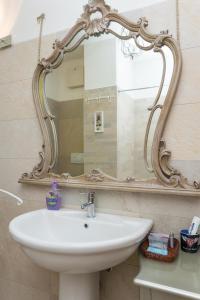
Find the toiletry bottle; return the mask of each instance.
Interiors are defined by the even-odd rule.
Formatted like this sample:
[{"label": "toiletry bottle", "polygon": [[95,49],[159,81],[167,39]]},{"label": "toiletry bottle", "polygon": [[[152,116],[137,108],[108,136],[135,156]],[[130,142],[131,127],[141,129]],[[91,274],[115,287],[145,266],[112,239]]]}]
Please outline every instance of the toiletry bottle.
[{"label": "toiletry bottle", "polygon": [[51,187],[51,191],[50,191],[48,196],[46,197],[46,201],[47,209],[52,210],[59,210],[61,206],[61,196],[58,190],[58,183],[55,181],[53,181]]},{"label": "toiletry bottle", "polygon": [[194,216],[192,222],[188,231],[189,234],[192,235],[196,235],[198,231],[200,224],[200,218],[196,216]]},{"label": "toiletry bottle", "polygon": [[169,247],[173,249],[175,245],[173,244],[175,244],[174,241],[174,233],[170,232],[169,237]]}]

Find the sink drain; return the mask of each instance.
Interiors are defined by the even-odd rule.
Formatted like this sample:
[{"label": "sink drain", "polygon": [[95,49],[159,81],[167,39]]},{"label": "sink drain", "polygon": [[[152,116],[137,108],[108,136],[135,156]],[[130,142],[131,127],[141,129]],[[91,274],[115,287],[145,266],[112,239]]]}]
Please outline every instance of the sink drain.
[{"label": "sink drain", "polygon": [[84,224],[84,227],[87,228],[90,226],[88,224]]}]

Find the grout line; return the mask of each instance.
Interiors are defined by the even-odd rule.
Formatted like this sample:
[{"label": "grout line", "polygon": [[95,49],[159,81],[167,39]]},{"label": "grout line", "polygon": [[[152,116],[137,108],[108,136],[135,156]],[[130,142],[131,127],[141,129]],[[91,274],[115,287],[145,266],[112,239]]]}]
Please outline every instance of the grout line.
[{"label": "grout line", "polygon": [[0,160],[38,160],[38,157],[6,157],[8,158],[4,157],[0,157]]},{"label": "grout line", "polygon": [[186,47],[185,48],[181,48],[182,51],[184,51],[192,49],[200,48],[200,43],[199,45]]},{"label": "grout line", "polygon": [[27,118],[29,117],[26,118],[25,116],[24,118],[14,119],[0,119],[0,123],[3,122],[1,123],[6,122],[21,121],[27,120],[38,121],[38,118],[37,117]]},{"label": "grout line", "polygon": [[194,105],[198,104],[199,105],[200,104],[200,100],[196,102],[192,102],[178,103],[174,103],[173,106],[177,106],[182,105],[180,106],[187,105]]},{"label": "grout line", "polygon": [[33,77],[27,77],[27,78],[15,80],[14,81],[0,82],[0,86],[13,84],[16,83],[21,82],[28,81],[33,79]]}]

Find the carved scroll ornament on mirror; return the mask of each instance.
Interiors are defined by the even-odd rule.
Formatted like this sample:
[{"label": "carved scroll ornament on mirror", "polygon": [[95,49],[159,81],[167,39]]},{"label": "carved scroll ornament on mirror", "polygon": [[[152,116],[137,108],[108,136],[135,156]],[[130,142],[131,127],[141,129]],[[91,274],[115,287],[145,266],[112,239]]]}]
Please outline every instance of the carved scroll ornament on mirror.
[{"label": "carved scroll ornament on mirror", "polygon": [[[35,105],[43,136],[44,141],[40,155],[40,160],[39,164],[35,166],[32,172],[23,174],[19,182],[29,182],[37,184],[48,184],[52,178],[56,178],[63,185],[74,187],[84,187],[101,188],[115,190],[140,191],[162,189],[174,189],[196,191],[200,186],[196,183],[189,183],[187,179],[183,177],[179,171],[170,166],[171,153],[167,148],[167,144],[163,139],[163,134],[167,121],[176,93],[181,71],[182,62],[180,50],[177,41],[166,32],[159,34],[150,34],[147,29],[148,25],[148,21],[144,18],[139,19],[138,23],[133,23],[113,9],[102,0],[95,0],[89,2],[84,8],[84,12],[73,27],[69,31],[62,41],[56,40],[53,46],[54,50],[51,56],[40,61],[35,71],[33,81],[33,94]],[[143,137],[143,148],[144,164],[147,171],[154,176],[143,180],[132,174],[126,176],[122,178],[99,168],[93,168],[73,177],[69,171],[58,173],[54,171],[58,158],[59,148],[58,135],[55,123],[55,116],[50,109],[47,103],[47,95],[45,83],[48,75],[50,74],[60,66],[67,55],[78,49],[84,42],[93,38],[99,38],[106,35],[114,37],[121,42],[124,54],[130,50],[130,45],[125,43],[132,40],[137,48],[136,54],[142,51],[147,54],[149,50],[158,55],[162,63],[160,81],[153,100],[146,110],[148,114],[145,133]],[[111,101],[119,91],[112,88],[109,89],[105,88],[106,92],[110,94],[99,97],[95,95],[91,99],[91,91],[85,94],[84,105],[89,105],[90,100],[92,99],[99,103],[101,101]],[[103,137],[106,131],[106,118],[103,111],[97,111],[95,116],[98,127],[94,130],[96,137]],[[164,100],[160,101],[165,85],[165,81],[167,69],[167,64],[166,53],[170,53],[173,66],[168,88],[164,96]],[[158,113],[157,121],[153,133],[151,133],[152,123],[156,113]],[[149,146],[149,135],[152,135],[152,141]],[[117,26],[122,29],[116,31]],[[129,127],[129,122],[125,125]]]}]

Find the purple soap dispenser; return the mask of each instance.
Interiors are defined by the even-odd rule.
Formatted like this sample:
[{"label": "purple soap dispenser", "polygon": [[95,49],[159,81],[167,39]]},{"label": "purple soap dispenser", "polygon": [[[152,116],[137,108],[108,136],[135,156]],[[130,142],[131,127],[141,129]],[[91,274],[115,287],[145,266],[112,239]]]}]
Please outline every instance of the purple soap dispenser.
[{"label": "purple soap dispenser", "polygon": [[48,196],[46,197],[46,201],[47,209],[50,210],[59,210],[61,207],[61,196],[58,189],[58,183],[55,181],[53,181],[51,185],[51,191],[50,191]]}]

